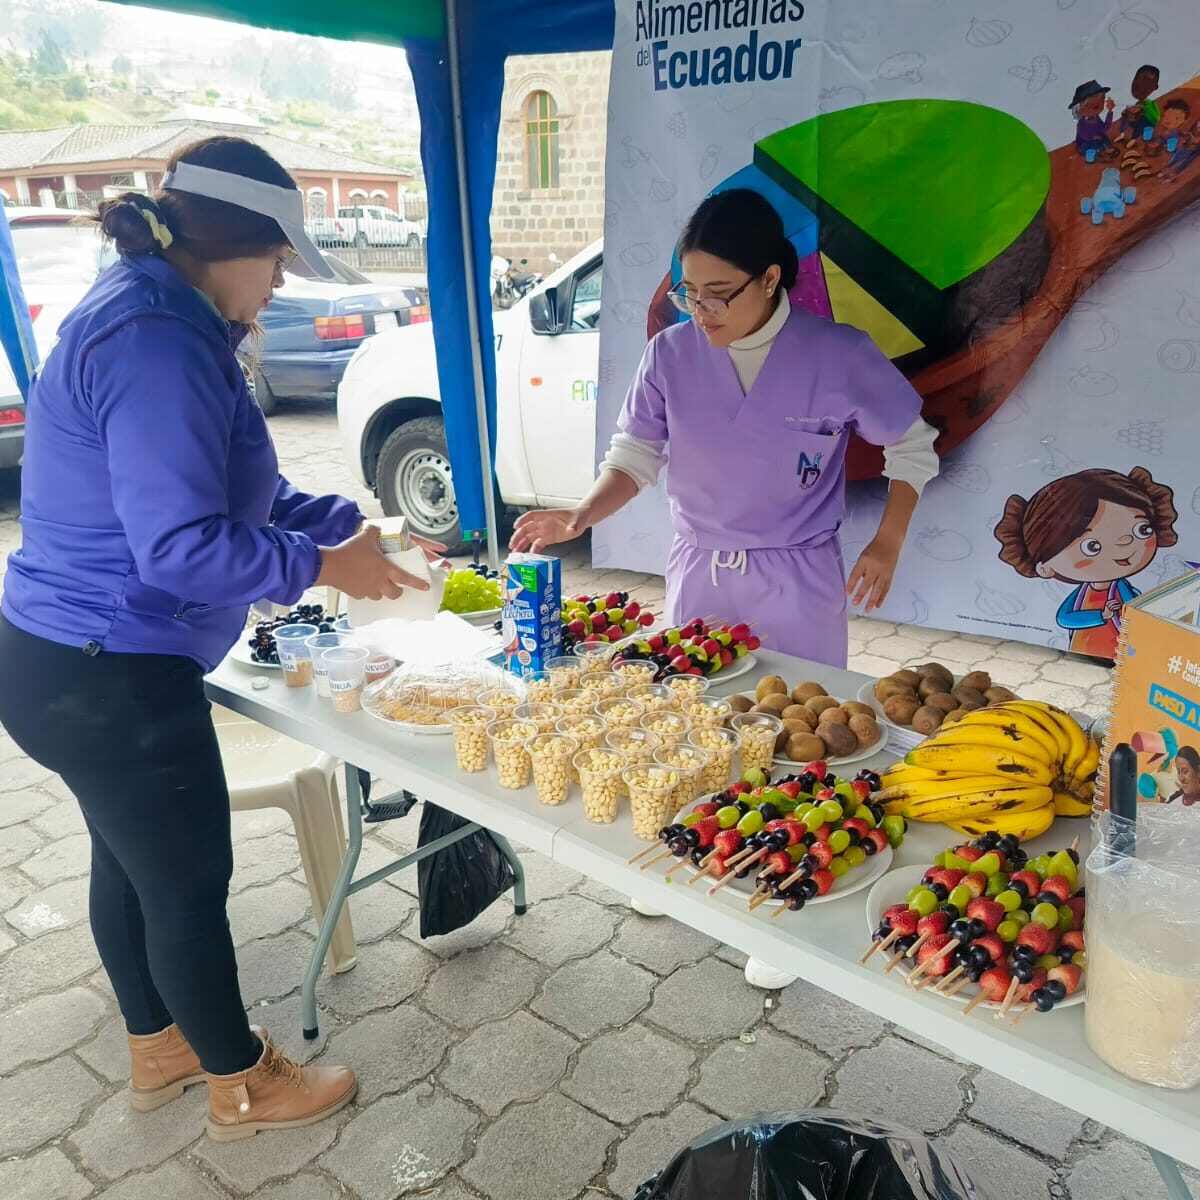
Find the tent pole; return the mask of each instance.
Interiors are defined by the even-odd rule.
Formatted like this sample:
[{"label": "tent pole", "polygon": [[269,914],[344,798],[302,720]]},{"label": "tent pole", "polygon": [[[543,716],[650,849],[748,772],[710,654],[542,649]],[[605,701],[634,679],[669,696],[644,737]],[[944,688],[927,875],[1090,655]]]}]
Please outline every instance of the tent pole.
[{"label": "tent pole", "polygon": [[500,557],[491,449],[483,368],[474,252],[466,156],[458,35],[458,0],[445,0],[448,48],[464,271],[466,287],[468,323],[473,371],[484,502],[487,526],[488,560],[492,569],[499,570]]}]

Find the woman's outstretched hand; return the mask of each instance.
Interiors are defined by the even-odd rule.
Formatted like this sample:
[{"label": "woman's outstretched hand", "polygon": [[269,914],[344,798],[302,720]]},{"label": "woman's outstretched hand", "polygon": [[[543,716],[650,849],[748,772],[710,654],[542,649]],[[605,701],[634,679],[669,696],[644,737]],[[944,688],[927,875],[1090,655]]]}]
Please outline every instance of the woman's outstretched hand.
[{"label": "woman's outstretched hand", "polygon": [[512,551],[529,551],[539,554],[544,548],[571,542],[587,531],[576,509],[553,509],[527,512],[518,518],[510,544]]}]

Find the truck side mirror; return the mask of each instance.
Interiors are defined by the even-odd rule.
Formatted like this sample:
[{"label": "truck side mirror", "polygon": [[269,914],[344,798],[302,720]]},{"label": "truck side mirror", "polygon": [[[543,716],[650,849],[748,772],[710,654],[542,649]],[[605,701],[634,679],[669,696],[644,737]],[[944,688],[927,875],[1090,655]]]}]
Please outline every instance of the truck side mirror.
[{"label": "truck side mirror", "polygon": [[530,326],[536,335],[555,336],[562,332],[561,320],[558,314],[558,288],[548,288],[535,294],[530,298],[529,307]]}]

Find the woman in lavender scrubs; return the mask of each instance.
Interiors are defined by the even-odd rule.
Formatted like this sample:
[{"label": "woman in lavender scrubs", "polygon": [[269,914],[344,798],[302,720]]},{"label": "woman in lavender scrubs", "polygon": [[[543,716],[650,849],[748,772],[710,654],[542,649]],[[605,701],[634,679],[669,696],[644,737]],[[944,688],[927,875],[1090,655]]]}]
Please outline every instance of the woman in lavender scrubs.
[{"label": "woman in lavender scrubs", "polygon": [[[774,650],[845,668],[847,653],[847,597],[870,613],[885,600],[920,490],[938,472],[933,429],[920,418],[921,397],[865,333],[794,308],[787,297],[799,273],[797,255],[773,206],[754,190],[734,189],[707,198],[689,220],[678,246],[684,279],[670,296],[693,320],[669,328],[649,342],[595,486],[576,508],[530,512],[518,520],[512,548],[536,550],[572,540],[655,484],[664,465],[675,538],[667,567],[668,619],[681,622],[696,614],[717,614],[723,619],[756,622],[756,633]],[[851,432],[885,449],[885,472],[890,484],[880,526],[846,580],[838,538],[845,507],[845,456]]]}]

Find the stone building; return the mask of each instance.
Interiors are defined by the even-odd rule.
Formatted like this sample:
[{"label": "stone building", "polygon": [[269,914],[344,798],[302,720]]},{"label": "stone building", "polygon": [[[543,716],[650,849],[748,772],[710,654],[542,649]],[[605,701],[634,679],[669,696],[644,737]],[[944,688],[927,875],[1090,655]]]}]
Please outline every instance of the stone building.
[{"label": "stone building", "polygon": [[498,148],[497,174],[491,221],[494,252],[510,258],[528,258],[533,268],[548,271],[552,252],[564,261],[602,235],[604,216],[604,172],[610,56],[609,52],[517,57],[507,59]]}]

